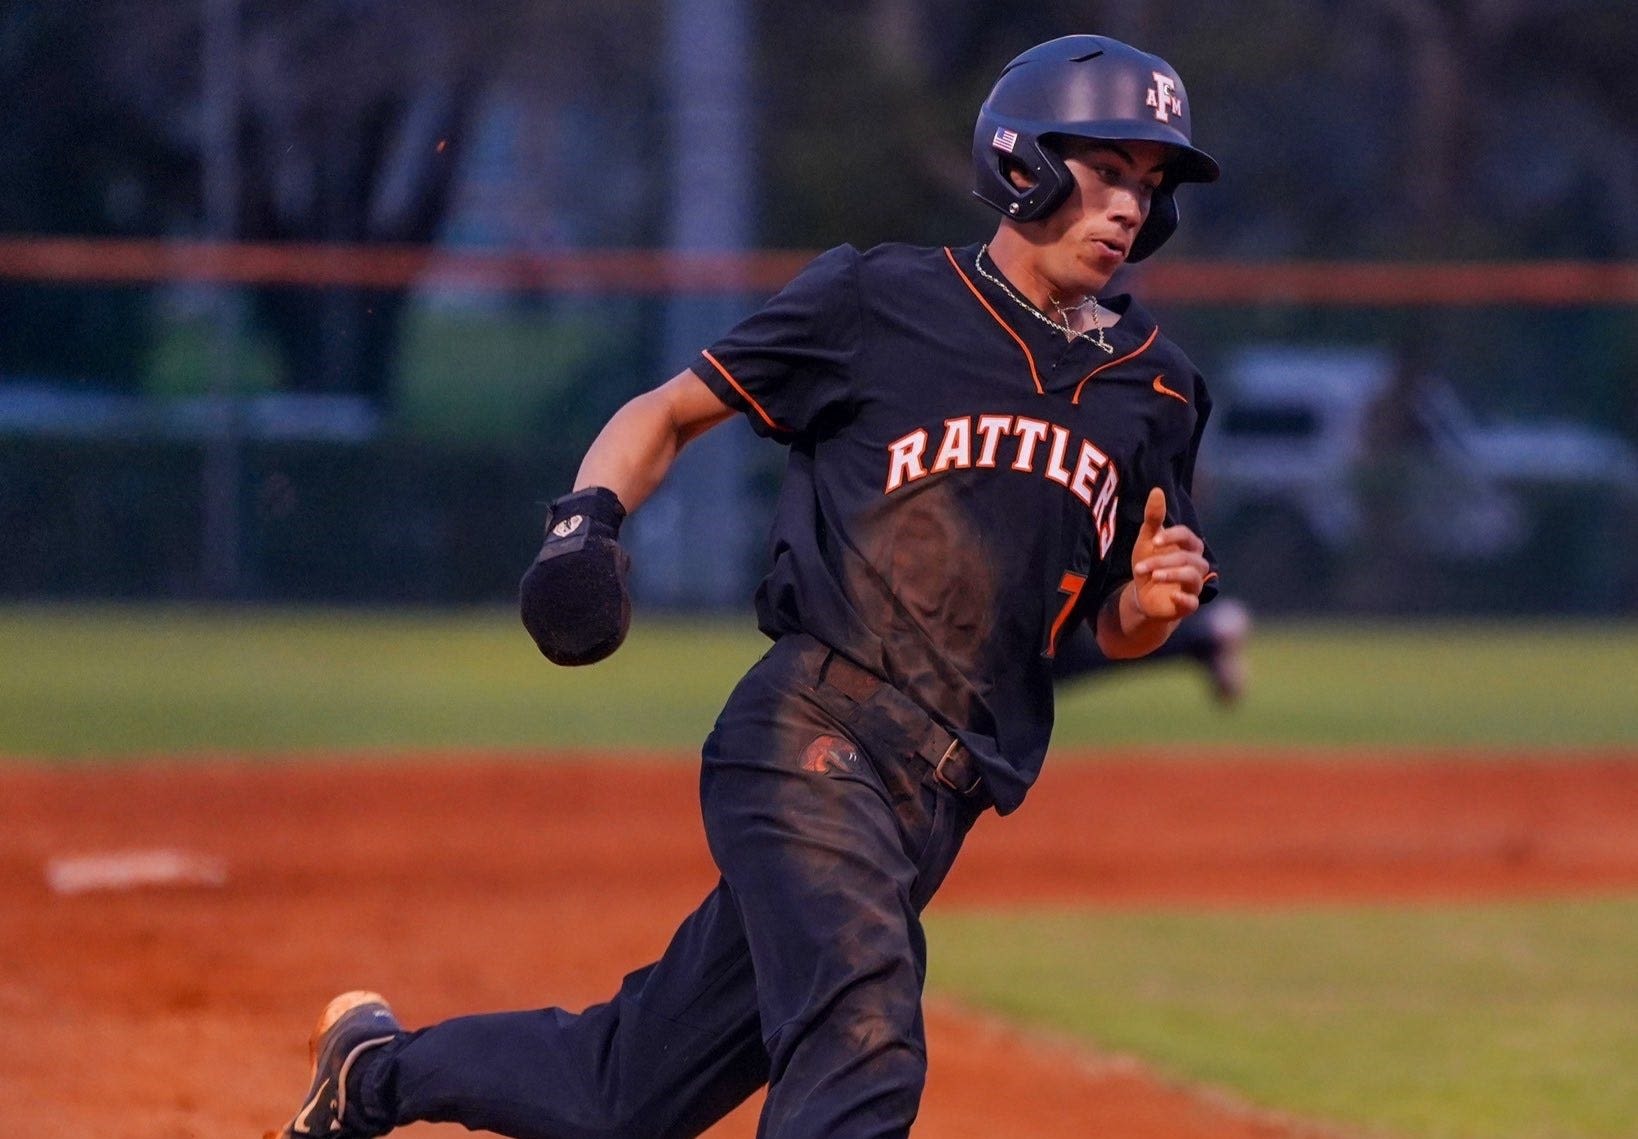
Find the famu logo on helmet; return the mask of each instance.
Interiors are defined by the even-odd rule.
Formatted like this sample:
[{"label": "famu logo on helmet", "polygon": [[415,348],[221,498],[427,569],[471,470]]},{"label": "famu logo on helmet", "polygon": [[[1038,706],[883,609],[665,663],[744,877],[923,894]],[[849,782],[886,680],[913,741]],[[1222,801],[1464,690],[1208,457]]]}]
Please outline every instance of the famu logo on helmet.
[{"label": "famu logo on helmet", "polygon": [[[1053,40],[1024,52],[1007,65],[980,110],[973,138],[974,196],[1018,222],[1041,220],[1062,204],[1074,186],[1073,176],[1050,143],[1054,135],[1106,141],[1150,141],[1171,146],[1174,155],[1126,260],[1136,262],[1150,255],[1172,235],[1179,221],[1174,188],[1181,182],[1214,182],[1221,171],[1213,158],[1192,145],[1190,116],[1182,80],[1165,60],[1105,36],[1077,35]],[[1014,164],[1028,174],[1031,184],[1021,190],[1007,177],[1007,164]]]},{"label": "famu logo on helmet", "polygon": [[1175,77],[1158,71],[1153,72],[1154,86],[1149,89],[1146,95],[1146,105],[1154,109],[1155,119],[1164,122],[1169,122],[1172,115],[1182,115],[1183,111],[1181,97],[1178,93]]}]

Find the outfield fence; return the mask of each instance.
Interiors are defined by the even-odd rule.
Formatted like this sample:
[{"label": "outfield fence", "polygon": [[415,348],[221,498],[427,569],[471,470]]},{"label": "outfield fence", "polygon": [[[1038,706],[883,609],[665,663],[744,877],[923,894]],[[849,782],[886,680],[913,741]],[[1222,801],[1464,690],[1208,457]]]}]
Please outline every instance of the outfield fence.
[{"label": "outfield fence", "polygon": [[[666,320],[686,305],[745,312],[792,277],[812,254],[788,249],[727,254],[624,250],[487,251],[456,248],[0,236],[0,520],[11,537],[0,563],[0,597],[207,596],[436,602],[501,599],[535,543],[539,506],[566,485],[590,436],[623,400],[687,363],[663,358]],[[1638,452],[1638,262],[1224,262],[1164,258],[1129,270],[1130,284],[1207,374],[1218,404],[1199,472],[1200,496],[1230,584],[1258,607],[1305,611],[1638,612],[1638,493],[1627,473]],[[1384,456],[1378,442],[1326,433],[1360,407],[1317,399],[1389,396],[1411,370],[1438,376],[1446,402],[1431,453]],[[782,458],[777,448],[749,445],[726,452],[743,499],[728,505],[741,532],[760,533]],[[1259,404],[1243,373],[1272,346],[1303,356],[1317,379],[1301,400]],[[1348,355],[1375,360],[1374,394],[1340,381]],[[763,552],[749,540],[735,597],[750,591]],[[673,512],[716,507],[686,487]],[[233,564],[228,584],[209,567]]]}]

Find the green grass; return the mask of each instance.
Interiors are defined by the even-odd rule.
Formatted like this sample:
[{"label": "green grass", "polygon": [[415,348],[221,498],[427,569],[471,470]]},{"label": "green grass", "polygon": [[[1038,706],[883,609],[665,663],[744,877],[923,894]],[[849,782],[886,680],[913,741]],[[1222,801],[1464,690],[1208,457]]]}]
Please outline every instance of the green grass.
[{"label": "green grass", "polygon": [[[697,749],[737,676],[767,645],[749,621],[687,621],[638,613],[630,640],[610,661],[588,669],[556,669],[541,661],[511,611],[496,609],[404,613],[391,611],[97,606],[0,608],[0,754],[72,758],[177,751],[276,751],[295,748],[566,747]],[[1638,746],[1638,626],[1452,624],[1432,627],[1264,625],[1253,634],[1253,690],[1242,706],[1225,712],[1210,701],[1202,674],[1186,664],[1140,668],[1073,687],[1061,699],[1057,749],[1214,744],[1314,745],[1439,744],[1493,747]]]},{"label": "green grass", "polygon": [[1610,1139],[1635,1135],[1638,1116],[1638,900],[1626,899],[1433,908],[1346,908],[1264,913],[1024,913],[930,915],[931,988],[1146,1060],[1172,1077],[1231,1089],[1255,1104],[1402,1136],[1447,1139]]},{"label": "green grass", "polygon": [[1177,741],[1255,744],[1451,745],[1493,747],[1638,746],[1638,622],[1465,622],[1258,625],[1253,630],[1250,653],[1252,676],[1251,698],[1227,715],[1209,705],[1200,673],[1141,665],[1122,675],[1067,692],[1059,703],[1056,739],[1116,744]]},{"label": "green grass", "polygon": [[513,613],[496,610],[410,614],[379,611],[90,607],[0,610],[0,658],[12,662],[0,678],[0,754],[74,758],[199,751],[273,752],[325,748],[548,747],[659,748],[696,752],[733,680],[764,648],[754,631],[722,625],[655,622],[635,631],[622,652],[594,669],[554,669],[539,656]]}]

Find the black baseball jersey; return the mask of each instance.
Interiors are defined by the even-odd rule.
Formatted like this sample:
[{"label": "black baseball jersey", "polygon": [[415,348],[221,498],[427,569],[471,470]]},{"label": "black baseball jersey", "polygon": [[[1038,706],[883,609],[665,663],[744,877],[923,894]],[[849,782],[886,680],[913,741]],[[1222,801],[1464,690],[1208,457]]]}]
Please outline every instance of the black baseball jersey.
[{"label": "black baseball jersey", "polygon": [[1190,492],[1197,445],[1211,405],[1195,367],[1129,295],[1103,300],[1122,317],[1106,334],[1111,354],[1083,338],[1069,340],[975,270],[977,250],[883,245],[863,253],[844,245],[815,258],[786,288],[701,355],[692,368],[726,403],[745,414],[758,432],[789,444],[789,462],[770,536],[772,564],[756,595],[759,624],[769,636],[805,631],[907,692],[975,752],[1001,814],[1016,808],[1039,772],[1053,723],[1052,658],[1057,642],[1131,576],[1130,557],[1150,487],[1164,488],[1169,522],[1198,528]]}]

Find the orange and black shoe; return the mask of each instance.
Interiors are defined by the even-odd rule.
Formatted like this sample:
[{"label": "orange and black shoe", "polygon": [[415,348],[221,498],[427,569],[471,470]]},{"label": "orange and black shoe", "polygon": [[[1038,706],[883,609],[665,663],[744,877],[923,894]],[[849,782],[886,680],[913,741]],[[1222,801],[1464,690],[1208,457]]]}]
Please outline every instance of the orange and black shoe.
[{"label": "orange and black shoe", "polygon": [[383,997],[371,991],[350,991],[334,998],[325,1008],[309,1040],[312,1078],[306,1097],[292,1120],[279,1131],[267,1133],[266,1139],[367,1139],[385,1133],[385,1129],[373,1129],[358,1122],[356,1109],[349,1119],[348,1078],[360,1055],[391,1040],[403,1030]]}]

